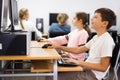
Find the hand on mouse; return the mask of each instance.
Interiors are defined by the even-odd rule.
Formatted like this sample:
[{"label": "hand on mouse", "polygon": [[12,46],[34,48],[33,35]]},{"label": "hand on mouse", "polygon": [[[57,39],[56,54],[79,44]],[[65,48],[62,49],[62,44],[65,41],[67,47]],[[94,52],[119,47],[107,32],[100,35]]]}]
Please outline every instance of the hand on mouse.
[{"label": "hand on mouse", "polygon": [[60,49],[62,47],[60,45],[52,44],[50,42],[47,44],[51,44],[46,48],[51,48]]},{"label": "hand on mouse", "polygon": [[45,38],[38,38],[37,41],[40,42],[49,42],[49,40]]},{"label": "hand on mouse", "polygon": [[45,44],[41,47],[44,48],[49,48],[47,47],[52,45],[49,44]]},{"label": "hand on mouse", "polygon": [[51,44],[52,45],[47,48],[57,48],[55,49],[59,48],[59,45]]},{"label": "hand on mouse", "polygon": [[44,42],[50,42],[48,39],[44,38],[42,38],[41,41]]}]

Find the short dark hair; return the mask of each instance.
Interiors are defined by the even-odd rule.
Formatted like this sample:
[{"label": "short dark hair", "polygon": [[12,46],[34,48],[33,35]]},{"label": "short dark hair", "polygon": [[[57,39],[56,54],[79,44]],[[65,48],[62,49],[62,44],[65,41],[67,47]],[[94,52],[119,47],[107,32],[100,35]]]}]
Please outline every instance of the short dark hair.
[{"label": "short dark hair", "polygon": [[115,18],[115,14],[111,9],[105,8],[100,8],[96,10],[95,13],[100,13],[102,18],[102,21],[108,21],[109,22],[107,28],[108,29],[114,24]]}]

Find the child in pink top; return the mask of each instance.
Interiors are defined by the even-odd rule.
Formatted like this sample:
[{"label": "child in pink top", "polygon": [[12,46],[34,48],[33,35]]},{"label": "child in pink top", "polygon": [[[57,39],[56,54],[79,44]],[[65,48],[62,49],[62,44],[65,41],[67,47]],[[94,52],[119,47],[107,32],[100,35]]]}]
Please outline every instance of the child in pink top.
[{"label": "child in pink top", "polygon": [[[68,34],[69,40],[67,40],[65,36],[61,36],[53,38],[49,38],[48,40],[53,44],[61,45],[62,44],[67,44],[68,47],[77,47],[82,44],[85,44],[87,40],[88,36],[88,34],[86,30],[83,30],[85,29],[78,31],[80,30],[76,29],[74,30]],[[66,54],[70,57],[75,59],[84,60],[85,58],[85,54],[84,53],[82,54],[74,54],[66,52],[64,53]]]},{"label": "child in pink top", "polygon": [[[86,43],[90,33],[90,29],[89,28],[86,24],[88,21],[88,15],[87,14],[83,12],[79,12],[78,14],[77,12],[73,19],[72,24],[73,22],[73,26],[74,26],[78,29],[76,29],[72,31],[67,35],[68,37],[68,39],[66,39],[66,35],[62,36],[55,37],[53,38],[49,38],[48,41],[49,41],[53,44],[62,45],[63,44],[67,44],[68,47],[77,47],[82,44],[85,44]],[[85,58],[85,53],[80,54],[76,54],[65,52],[65,55],[66,53],[69,57],[80,60],[84,60]]]}]

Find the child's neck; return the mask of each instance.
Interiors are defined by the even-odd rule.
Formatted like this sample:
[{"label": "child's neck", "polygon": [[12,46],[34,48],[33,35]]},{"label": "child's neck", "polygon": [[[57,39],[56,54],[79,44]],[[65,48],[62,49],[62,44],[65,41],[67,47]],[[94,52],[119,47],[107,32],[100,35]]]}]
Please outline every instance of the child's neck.
[{"label": "child's neck", "polygon": [[83,26],[79,26],[78,28],[78,32],[79,31],[83,29]]},{"label": "child's neck", "polygon": [[97,30],[97,35],[100,36],[106,32],[108,31],[106,30],[99,30],[98,32]]}]

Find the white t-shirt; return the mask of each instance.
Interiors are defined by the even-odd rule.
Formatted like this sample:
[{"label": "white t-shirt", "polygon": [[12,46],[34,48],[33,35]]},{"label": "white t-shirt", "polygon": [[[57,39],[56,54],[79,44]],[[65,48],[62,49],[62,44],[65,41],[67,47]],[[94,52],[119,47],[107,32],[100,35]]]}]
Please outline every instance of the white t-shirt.
[{"label": "white t-shirt", "polygon": [[[112,57],[112,52],[115,45],[115,44],[112,38],[108,32],[107,32],[102,35],[98,37],[96,34],[93,38],[94,39],[92,39],[85,45],[89,50],[89,56],[86,61],[87,62],[94,63],[98,63],[99,64],[101,60],[102,57],[108,57],[106,56]],[[104,77],[106,72],[103,72],[92,70],[95,75],[96,75],[97,79],[101,80],[102,77],[103,79],[103,75]]]},{"label": "white t-shirt", "polygon": [[37,37],[42,37],[42,33],[39,31],[37,29],[33,23],[31,21],[27,20],[23,20],[23,22],[22,20],[25,31],[35,31],[35,32],[37,35]]}]

